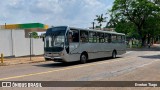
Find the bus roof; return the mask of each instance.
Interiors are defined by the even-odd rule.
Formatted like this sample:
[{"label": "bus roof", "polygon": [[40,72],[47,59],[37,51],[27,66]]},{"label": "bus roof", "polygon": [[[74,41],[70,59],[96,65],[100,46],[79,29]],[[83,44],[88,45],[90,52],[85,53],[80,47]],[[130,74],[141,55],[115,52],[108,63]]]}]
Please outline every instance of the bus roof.
[{"label": "bus roof", "polygon": [[[54,26],[57,27],[68,27],[69,28],[81,30],[90,31],[102,32],[107,33],[120,35],[126,35],[123,33],[119,33],[111,31],[106,31],[102,30],[104,31],[100,30],[90,29],[79,28],[66,26]],[[51,28],[53,28],[52,26]]]},{"label": "bus roof", "polygon": [[119,33],[111,31],[98,30],[92,29],[86,29],[80,28],[70,27],[68,28],[77,29],[88,31],[92,31],[101,32],[113,34],[124,35],[126,34],[123,33]]}]

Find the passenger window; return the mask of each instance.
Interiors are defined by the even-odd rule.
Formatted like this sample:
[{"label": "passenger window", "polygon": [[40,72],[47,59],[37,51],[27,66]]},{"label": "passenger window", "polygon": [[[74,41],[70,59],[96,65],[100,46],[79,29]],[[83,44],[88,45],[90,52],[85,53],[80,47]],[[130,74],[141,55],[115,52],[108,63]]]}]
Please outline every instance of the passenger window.
[{"label": "passenger window", "polygon": [[111,43],[112,42],[111,35],[112,34],[108,34],[108,43]]},{"label": "passenger window", "polygon": [[88,42],[88,31],[80,31],[80,36],[81,42]]},{"label": "passenger window", "polygon": [[96,32],[89,32],[89,42],[94,43],[96,43],[97,39],[96,41],[97,38],[96,37]]},{"label": "passenger window", "polygon": [[97,43],[99,43],[100,37],[100,33],[98,31],[97,36]]},{"label": "passenger window", "polygon": [[104,41],[104,33],[100,33],[99,36],[99,41],[100,43],[104,43],[105,39]]},{"label": "passenger window", "polygon": [[122,36],[118,35],[117,38],[118,43],[122,43]]},{"label": "passenger window", "polygon": [[108,43],[109,39],[108,41],[109,37],[108,34],[105,34],[104,39],[105,39],[105,43]]},{"label": "passenger window", "polygon": [[122,43],[125,43],[125,36],[122,36]]},{"label": "passenger window", "polygon": [[104,41],[104,33],[99,33],[98,31],[97,36],[97,42],[99,43],[103,43]]},{"label": "passenger window", "polygon": [[112,33],[111,39],[112,37],[112,43],[116,43],[117,41],[117,36],[113,34]]},{"label": "passenger window", "polygon": [[92,43],[94,38],[93,39],[94,35],[93,37],[94,33],[93,32],[89,32],[89,42]]},{"label": "passenger window", "polygon": [[69,41],[72,42],[79,42],[79,31],[75,29],[71,29],[71,33],[69,33]]}]

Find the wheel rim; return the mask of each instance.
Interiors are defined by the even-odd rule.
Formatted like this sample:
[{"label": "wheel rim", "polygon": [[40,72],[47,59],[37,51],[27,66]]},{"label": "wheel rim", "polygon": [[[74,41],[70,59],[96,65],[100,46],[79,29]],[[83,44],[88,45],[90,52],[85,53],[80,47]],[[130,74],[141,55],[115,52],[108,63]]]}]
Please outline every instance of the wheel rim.
[{"label": "wheel rim", "polygon": [[84,55],[82,55],[81,58],[82,61],[85,61],[86,60],[86,56]]},{"label": "wheel rim", "polygon": [[86,63],[87,57],[85,55],[81,55],[81,63]]},{"label": "wheel rim", "polygon": [[111,57],[116,58],[116,54],[114,50],[113,55],[113,56]]},{"label": "wheel rim", "polygon": [[114,58],[116,58],[116,53],[114,53]]}]

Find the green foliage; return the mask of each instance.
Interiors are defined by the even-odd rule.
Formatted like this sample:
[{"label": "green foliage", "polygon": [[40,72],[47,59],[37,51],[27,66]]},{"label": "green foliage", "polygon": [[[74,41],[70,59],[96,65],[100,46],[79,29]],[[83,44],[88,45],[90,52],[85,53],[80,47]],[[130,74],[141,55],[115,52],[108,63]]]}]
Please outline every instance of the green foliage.
[{"label": "green foliage", "polygon": [[32,32],[31,35],[32,38],[39,38],[38,33],[36,32]]},{"label": "green foliage", "polygon": [[125,33],[127,37],[128,38],[132,38],[139,39],[140,38],[137,31],[136,32],[136,27],[132,24],[134,23],[128,22],[127,22],[123,20],[123,21],[118,22],[115,27],[115,31],[121,33]]},{"label": "green foliage", "polygon": [[[142,46],[144,45],[146,37],[147,34],[152,33],[152,36],[159,33],[160,20],[158,19],[160,15],[160,5],[159,0],[125,0],[115,0],[114,4],[111,10],[110,9],[111,14],[111,18],[109,22],[110,24],[110,26],[112,26],[116,27],[116,31],[120,32],[127,33],[128,36],[134,37],[141,38],[142,42]],[[154,29],[154,33],[153,31]],[[155,21],[156,20],[158,21]]]},{"label": "green foliage", "polygon": [[160,18],[157,16],[152,17],[154,16],[152,16],[148,18],[145,23],[143,28],[146,29],[146,32],[143,32],[151,35],[151,37],[152,37],[160,35]]},{"label": "green foliage", "polygon": [[106,18],[108,17],[103,17],[103,14],[99,15],[96,15],[96,19],[93,20],[95,20],[99,23],[100,29],[102,25],[102,22],[106,22]]}]

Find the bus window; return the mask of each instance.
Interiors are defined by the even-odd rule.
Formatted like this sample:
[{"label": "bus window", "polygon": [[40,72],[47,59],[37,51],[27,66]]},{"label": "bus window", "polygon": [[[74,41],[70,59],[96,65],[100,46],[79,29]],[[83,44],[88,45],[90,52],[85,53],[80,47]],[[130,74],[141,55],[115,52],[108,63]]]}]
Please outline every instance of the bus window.
[{"label": "bus window", "polygon": [[118,43],[122,43],[122,36],[118,35],[117,34],[117,39]]},{"label": "bus window", "polygon": [[73,40],[72,36],[72,32],[69,32],[68,35],[69,42],[71,43]]},{"label": "bus window", "polygon": [[88,31],[80,31],[80,36],[81,42],[88,42]]},{"label": "bus window", "polygon": [[111,35],[112,34],[108,34],[108,43],[111,43],[112,42]]},{"label": "bus window", "polygon": [[89,42],[92,43],[93,41],[93,37],[94,33],[93,32],[89,32]]},{"label": "bus window", "polygon": [[97,32],[97,43],[99,43],[99,40],[100,34],[101,33]]},{"label": "bus window", "polygon": [[99,33],[98,31],[97,36],[97,42],[99,43],[103,43],[104,41],[104,33]]},{"label": "bus window", "polygon": [[116,43],[117,41],[117,36],[113,34],[112,33],[111,40],[112,38],[112,43]]},{"label": "bus window", "polygon": [[104,43],[104,33],[100,33],[99,37],[100,35],[99,40],[100,43]]},{"label": "bus window", "polygon": [[104,36],[105,42],[106,43],[108,43],[109,40],[108,39],[109,37],[107,33],[106,32]]},{"label": "bus window", "polygon": [[72,33],[72,35],[70,32],[69,37],[69,41],[75,42],[79,42],[79,31],[75,29],[71,29]]},{"label": "bus window", "polygon": [[89,42],[94,43],[96,43],[97,39],[96,41],[97,38],[96,37],[96,32],[89,32]]},{"label": "bus window", "polygon": [[125,43],[125,36],[122,36],[122,43]]},{"label": "bus window", "polygon": [[93,32],[93,43],[96,43],[97,41],[97,33],[95,32]]}]

